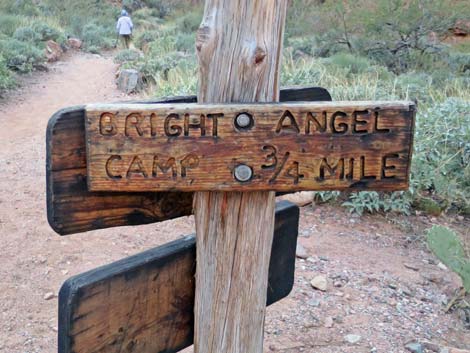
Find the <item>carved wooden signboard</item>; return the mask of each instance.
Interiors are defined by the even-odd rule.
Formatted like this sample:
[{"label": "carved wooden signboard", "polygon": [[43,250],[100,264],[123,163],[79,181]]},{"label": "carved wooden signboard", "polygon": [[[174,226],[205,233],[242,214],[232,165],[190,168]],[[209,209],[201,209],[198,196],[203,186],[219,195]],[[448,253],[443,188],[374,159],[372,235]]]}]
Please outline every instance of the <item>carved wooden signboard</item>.
[{"label": "carved wooden signboard", "polygon": [[[192,213],[193,194],[180,192],[89,192],[87,185],[87,169],[85,123],[85,106],[78,106],[64,109],[58,112],[50,119],[47,130],[47,154],[46,161],[48,222],[57,233],[64,235],[111,227],[145,224],[163,221],[177,217],[188,215]],[[280,89],[280,102],[307,101],[331,101],[331,96],[326,89],[318,87],[297,87]],[[195,96],[169,97],[154,101],[132,102],[136,104],[150,104],[197,103],[196,95]]]},{"label": "carved wooden signboard", "polygon": [[407,188],[412,146],[415,106],[413,102],[335,102],[329,103],[292,102],[275,104],[230,104],[208,105],[199,104],[113,105],[91,105],[86,107],[88,186],[90,191],[198,191],[211,190],[234,191],[273,190],[279,191],[356,189],[399,190]]}]

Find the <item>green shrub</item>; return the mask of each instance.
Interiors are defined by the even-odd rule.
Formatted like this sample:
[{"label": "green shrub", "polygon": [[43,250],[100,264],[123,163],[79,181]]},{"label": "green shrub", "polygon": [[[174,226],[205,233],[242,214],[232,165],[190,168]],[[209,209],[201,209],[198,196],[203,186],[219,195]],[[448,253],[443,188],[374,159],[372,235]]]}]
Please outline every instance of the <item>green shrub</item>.
[{"label": "green shrub", "polygon": [[[83,39],[84,31],[89,23],[95,23],[108,30],[108,37],[112,37],[116,21],[120,11],[120,7],[108,1],[86,0],[43,0],[40,2],[41,12],[44,17],[57,20],[61,25],[67,29],[66,33]],[[100,44],[96,47],[102,47]]]},{"label": "green shrub", "polygon": [[386,193],[370,192],[362,191],[364,192],[351,193],[348,200],[342,204],[345,207],[352,213],[361,215],[365,212],[371,213],[380,212],[394,212],[408,215],[410,213],[411,199],[406,193],[402,192]]},{"label": "green shrub", "polygon": [[20,27],[18,28],[17,28],[13,36],[13,38],[14,38],[20,41],[33,43],[41,41],[41,35],[32,28],[30,27]]},{"label": "green shrub", "polygon": [[0,46],[1,52],[6,62],[6,64],[9,69],[23,73],[31,72],[35,67],[35,66],[44,62],[44,53],[30,43],[22,42],[15,39],[11,39],[0,42]]},{"label": "green shrub", "polygon": [[64,35],[58,29],[51,26],[48,23],[40,21],[35,21],[32,25],[32,30],[35,31],[40,41],[45,41],[52,40],[58,42],[63,42],[63,39]]},{"label": "green shrub", "polygon": [[0,0],[0,13],[20,14],[31,17],[40,15],[40,11],[38,5],[32,0]]},{"label": "green shrub", "polygon": [[7,66],[6,60],[1,56],[0,57],[0,93],[3,91],[13,87],[15,82]]},{"label": "green shrub", "polygon": [[466,292],[470,292],[470,259],[466,256],[464,247],[456,233],[448,228],[441,226],[434,226],[427,231],[427,243],[431,251],[447,266],[461,277]]},{"label": "green shrub", "polygon": [[134,36],[134,40],[133,40],[136,47],[140,49],[144,49],[145,45],[155,41],[160,37],[160,32],[155,30],[152,30],[148,31],[143,31],[139,32]]},{"label": "green shrub", "polygon": [[425,101],[429,99],[429,89],[432,84],[433,80],[432,76],[426,73],[421,72],[419,73],[413,72],[409,72],[398,76],[395,82],[399,95],[405,99],[421,101]]},{"label": "green shrub", "polygon": [[174,9],[174,2],[172,1],[158,0],[145,0],[146,5],[150,8],[158,13],[158,17],[160,18],[164,18],[168,16]]},{"label": "green shrub", "polygon": [[470,50],[467,52],[456,52],[450,53],[448,60],[450,68],[455,72],[459,74],[463,74],[468,75],[470,76]]},{"label": "green shrub", "polygon": [[102,26],[92,23],[88,23],[83,29],[83,34],[82,39],[85,45],[85,49],[89,51],[93,48],[102,49],[110,49],[113,45],[113,40],[111,36],[113,32],[108,29]]},{"label": "green shrub", "polygon": [[202,13],[199,11],[193,10],[178,18],[176,22],[178,28],[178,32],[184,33],[195,34],[195,33],[198,29],[201,23],[202,19]]},{"label": "green shrub", "polygon": [[178,51],[181,51],[193,53],[195,50],[195,35],[193,32],[192,34],[188,33],[179,33],[176,35],[175,42],[175,46]]},{"label": "green shrub", "polygon": [[443,102],[436,105],[427,110],[418,111],[415,136],[415,149],[412,164],[412,180],[413,188],[417,191],[424,191],[443,201],[451,207],[464,210],[470,206],[470,126],[469,121],[470,101],[453,98],[449,98]]},{"label": "green shrub", "polygon": [[25,18],[21,16],[8,14],[0,13],[0,33],[1,33],[9,37],[13,36],[17,28],[21,26],[25,23]]},{"label": "green shrub", "polygon": [[367,58],[361,57],[357,55],[353,55],[348,53],[339,53],[334,55],[327,59],[326,58],[326,63],[336,66],[343,69],[347,69],[348,72],[354,74],[366,72],[371,66],[371,64]]},{"label": "green shrub", "polygon": [[294,53],[297,54],[301,54],[314,55],[315,53],[316,46],[316,42],[314,37],[306,36],[302,36],[304,37],[294,37],[286,38],[286,42],[287,46],[291,47]]},{"label": "green shrub", "polygon": [[131,16],[137,20],[145,20],[150,18],[157,19],[162,19],[168,16],[171,10],[171,6],[169,4],[165,4],[161,1],[153,1],[151,5],[147,4],[147,7],[144,7],[136,11]]},{"label": "green shrub", "polygon": [[132,62],[137,61],[141,57],[140,53],[134,50],[130,50],[126,49],[121,51],[117,54],[116,55],[114,59],[114,62],[120,64],[127,62]]},{"label": "green shrub", "polygon": [[317,191],[319,192],[314,192],[313,197],[313,201],[317,204],[318,204],[337,201],[336,200],[340,197],[341,193],[342,192],[336,191]]}]

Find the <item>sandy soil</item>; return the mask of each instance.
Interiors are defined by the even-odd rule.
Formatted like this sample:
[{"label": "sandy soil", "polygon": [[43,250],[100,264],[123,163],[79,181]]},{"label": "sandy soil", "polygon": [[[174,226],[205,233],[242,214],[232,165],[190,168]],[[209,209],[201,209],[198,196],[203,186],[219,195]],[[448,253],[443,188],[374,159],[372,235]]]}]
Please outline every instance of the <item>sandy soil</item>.
[{"label": "sandy soil", "polygon": [[[447,224],[469,238],[469,220],[448,218],[402,217],[388,219],[382,216],[352,217],[340,208],[331,206],[307,206],[301,211],[300,241],[307,253],[304,259],[298,259],[295,289],[288,298],[267,309],[265,352],[404,352],[407,342],[432,342],[439,345],[470,349],[470,332],[458,312],[444,313],[444,305],[461,285],[459,279],[439,264],[423,245],[423,230],[434,223]],[[47,224],[45,206],[45,129],[49,117],[60,108],[85,103],[123,100],[128,99],[116,90],[114,83],[115,66],[110,58],[78,53],[51,67],[51,72],[34,76],[26,80],[27,85],[0,102],[0,168],[2,172],[0,189],[0,352],[13,353],[56,352],[57,318],[57,292],[64,280],[71,276],[169,241],[193,231],[192,217],[146,226],[126,227],[61,237],[54,233]],[[327,278],[329,287],[324,292],[313,289],[309,282],[318,274]],[[346,335],[359,335],[358,343],[348,343]],[[53,292],[55,297],[46,301],[47,294]]]}]

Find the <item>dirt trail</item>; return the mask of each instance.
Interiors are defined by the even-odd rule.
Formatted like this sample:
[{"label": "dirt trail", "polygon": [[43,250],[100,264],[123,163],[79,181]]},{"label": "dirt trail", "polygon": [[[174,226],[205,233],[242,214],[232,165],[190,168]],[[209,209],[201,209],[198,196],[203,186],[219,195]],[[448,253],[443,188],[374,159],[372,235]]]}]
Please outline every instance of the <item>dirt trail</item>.
[{"label": "dirt trail", "polygon": [[[461,283],[450,271],[438,267],[435,258],[427,252],[421,241],[422,229],[432,223],[447,223],[464,232],[469,220],[457,222],[451,219],[428,219],[424,217],[396,218],[393,224],[382,216],[355,218],[338,208],[328,206],[310,207],[302,209],[299,241],[305,247],[308,258],[297,261],[296,285],[290,297],[268,309],[265,347],[266,352],[405,352],[404,346],[409,340],[428,341],[470,349],[470,334],[457,314],[443,314],[443,303]],[[147,226],[128,227],[60,237],[51,230],[46,221],[45,200],[45,130],[49,117],[60,108],[86,103],[123,100],[128,99],[117,91],[114,84],[115,66],[111,59],[87,54],[77,54],[54,66],[50,73],[40,75],[28,80],[30,84],[0,103],[0,259],[0,353],[56,352],[57,318],[57,291],[68,277],[141,251],[193,232],[192,217]],[[330,284],[326,292],[314,291],[309,282],[316,275],[326,276]],[[348,343],[344,337],[349,334],[361,336],[357,343]],[[51,292],[56,296],[46,301],[45,296]]]},{"label": "dirt trail", "polygon": [[[45,206],[45,133],[48,120],[53,113],[62,108],[86,103],[119,101],[130,99],[116,90],[114,82],[115,66],[110,58],[105,58],[95,55],[78,53],[54,65],[49,73],[38,75],[26,80],[28,85],[10,95],[6,101],[0,102],[0,168],[2,172],[0,185],[0,352],[11,353],[18,352],[56,352],[57,310],[57,298],[45,301],[44,296],[51,291],[56,295],[63,281],[73,275],[168,241],[173,233],[168,231],[170,224],[164,224],[157,233],[154,226],[108,230],[65,237],[61,237],[54,233],[47,224]],[[184,219],[179,221],[178,228],[182,235],[191,233],[191,223]]]}]

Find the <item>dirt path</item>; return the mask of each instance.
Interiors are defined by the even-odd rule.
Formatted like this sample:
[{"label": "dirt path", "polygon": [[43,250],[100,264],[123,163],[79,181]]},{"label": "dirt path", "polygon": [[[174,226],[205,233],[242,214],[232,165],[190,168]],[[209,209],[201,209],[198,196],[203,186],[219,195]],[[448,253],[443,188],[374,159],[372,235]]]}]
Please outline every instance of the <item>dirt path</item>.
[{"label": "dirt path", "polygon": [[[463,232],[469,221],[457,222],[451,219],[397,218],[393,223],[381,216],[354,218],[341,209],[328,206],[313,208],[309,206],[301,211],[300,243],[306,248],[307,259],[298,259],[296,285],[290,297],[267,310],[266,352],[404,352],[407,341],[429,341],[461,348],[470,348],[470,335],[458,313],[444,315],[442,302],[448,300],[461,283],[451,272],[439,267],[434,257],[427,252],[422,242],[422,229],[432,223],[447,223]],[[88,54],[77,54],[53,67],[53,71],[28,80],[30,84],[12,95],[7,102],[0,103],[0,260],[0,353],[56,352],[57,316],[57,296],[46,301],[45,296],[51,292],[56,295],[61,285],[68,277],[169,241],[193,231],[192,217],[153,225],[120,228],[64,237],[57,236],[47,225],[45,207],[45,129],[49,117],[59,108],[85,103],[122,100],[127,98],[114,89],[115,66],[110,59]],[[329,282],[328,291],[320,292],[311,287],[310,280],[317,275],[325,276]],[[358,343],[348,343],[345,337],[349,334],[360,336]]]}]

